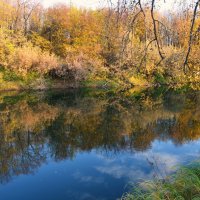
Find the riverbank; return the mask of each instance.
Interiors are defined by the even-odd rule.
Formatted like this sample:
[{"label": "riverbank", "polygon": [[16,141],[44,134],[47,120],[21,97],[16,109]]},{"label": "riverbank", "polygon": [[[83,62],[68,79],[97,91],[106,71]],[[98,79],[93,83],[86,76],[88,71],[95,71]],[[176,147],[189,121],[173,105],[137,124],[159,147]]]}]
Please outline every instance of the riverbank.
[{"label": "riverbank", "polygon": [[140,183],[139,186],[134,188],[132,192],[125,195],[122,199],[123,200],[156,200],[154,199],[163,200],[173,200],[177,199],[190,200],[196,200],[200,199],[200,163],[199,161],[185,167],[181,167],[175,174],[169,176],[164,179],[160,180],[146,181]]},{"label": "riverbank", "polygon": [[200,82],[191,82],[187,81],[179,82],[170,82],[163,79],[161,80],[154,77],[148,80],[142,76],[137,75],[131,78],[127,76],[127,80],[122,80],[118,77],[112,78],[113,79],[105,78],[98,78],[100,77],[93,78],[89,78],[85,80],[79,81],[72,81],[60,79],[54,79],[49,76],[39,76],[38,74],[34,73],[27,74],[26,76],[21,76],[11,71],[1,70],[0,73],[0,91],[7,91],[14,90],[18,91],[29,90],[38,90],[59,89],[80,88],[84,87],[91,88],[114,89],[115,90],[127,90],[136,87],[148,88],[149,87],[160,87],[162,86],[177,89],[181,89],[190,88],[196,90],[200,89]]}]

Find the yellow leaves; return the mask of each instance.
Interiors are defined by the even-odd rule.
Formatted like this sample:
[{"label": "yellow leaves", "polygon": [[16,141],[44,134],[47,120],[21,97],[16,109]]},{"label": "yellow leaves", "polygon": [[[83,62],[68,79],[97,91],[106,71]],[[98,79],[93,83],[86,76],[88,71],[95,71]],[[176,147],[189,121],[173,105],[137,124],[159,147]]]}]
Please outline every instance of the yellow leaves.
[{"label": "yellow leaves", "polygon": [[36,32],[32,32],[29,37],[34,46],[38,46],[39,47],[43,50],[46,51],[50,51],[52,49],[50,41],[48,41],[48,40],[41,36],[37,33]]},{"label": "yellow leaves", "polygon": [[[189,17],[173,13],[170,19],[155,10],[155,16],[157,19],[157,32],[161,50],[166,58],[157,66],[160,60],[156,42],[153,40],[155,36],[153,30],[151,14],[149,7],[144,7],[145,17],[141,12],[137,15],[139,7],[132,10],[121,10],[121,14],[115,10],[106,8],[97,10],[81,9],[60,4],[50,8],[44,9],[40,6],[34,9],[30,17],[27,22],[29,34],[25,36],[19,33],[18,28],[23,32],[24,27],[23,10],[22,6],[18,8],[17,6],[13,7],[1,1],[0,6],[0,23],[6,23],[10,27],[2,31],[5,35],[2,37],[0,32],[0,64],[16,72],[26,76],[28,72],[36,71],[41,74],[46,74],[53,69],[58,71],[62,71],[63,76],[68,79],[67,75],[68,71],[86,75],[85,80],[88,76],[88,73],[94,74],[100,77],[104,74],[109,75],[122,82],[119,77],[124,73],[139,71],[154,80],[155,72],[158,72],[169,79],[174,81],[183,79],[183,75],[181,72],[185,55],[184,51],[188,41],[190,22]],[[194,73],[187,80],[198,80],[199,62],[199,51],[197,47],[199,43],[199,37],[197,37],[194,42],[191,54],[190,63],[191,68]],[[137,85],[147,85],[146,81],[136,77],[130,77],[130,82]],[[103,73],[99,69],[103,66],[108,68],[107,73]],[[195,25],[194,32],[196,33],[200,21],[197,19]],[[8,29],[12,29],[12,34],[10,34]]]},{"label": "yellow leaves", "polygon": [[30,72],[37,72],[41,74],[41,75],[46,73],[53,68],[56,68],[58,65],[58,58],[57,58],[52,54],[48,53],[50,52],[41,51],[41,49],[37,47],[33,47],[32,45],[26,45],[28,46],[20,47],[16,48],[15,51],[14,56],[8,62],[8,67],[9,69],[19,73],[20,75],[25,76]]},{"label": "yellow leaves", "polygon": [[9,25],[13,18],[14,7],[13,7],[5,2],[4,1],[0,1],[0,25],[7,28],[8,26],[9,28]]},{"label": "yellow leaves", "polygon": [[0,65],[5,66],[7,66],[8,62],[13,54],[14,52],[14,46],[10,39],[9,39],[5,33],[8,30],[4,29],[0,29]]},{"label": "yellow leaves", "polygon": [[129,82],[136,86],[147,86],[149,84],[147,80],[146,80],[140,76],[132,76],[129,78]]}]

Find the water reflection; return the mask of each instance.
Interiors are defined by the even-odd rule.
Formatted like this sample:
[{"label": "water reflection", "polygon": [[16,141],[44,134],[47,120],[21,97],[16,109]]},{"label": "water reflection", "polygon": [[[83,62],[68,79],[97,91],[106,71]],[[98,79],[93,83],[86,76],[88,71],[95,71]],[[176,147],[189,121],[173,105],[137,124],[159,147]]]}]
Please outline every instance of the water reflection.
[{"label": "water reflection", "polygon": [[[51,159],[55,161],[59,161],[68,159],[73,160],[78,155],[82,153],[88,153],[97,155],[104,159],[104,164],[96,166],[96,170],[104,174],[111,175],[118,179],[127,176],[134,179],[136,173],[141,179],[150,173],[147,168],[144,169],[144,158],[139,154],[150,154],[151,149],[159,147],[158,151],[163,159],[174,163],[170,164],[177,164],[177,158],[174,156],[169,159],[169,155],[162,152],[162,148],[169,148],[171,152],[177,147],[176,152],[178,147],[193,141],[197,141],[200,137],[200,92],[179,93],[171,91],[166,91],[162,92],[151,90],[132,94],[127,93],[122,95],[103,91],[80,91],[67,91],[42,92],[28,93],[24,92],[20,93],[9,92],[0,95],[0,183],[8,183],[12,178],[21,174],[31,174],[44,163]],[[92,182],[101,183],[105,177],[97,176],[95,180],[90,176],[80,177],[80,172],[73,173],[74,180],[79,179],[83,182]],[[128,152],[127,162],[138,162],[136,169],[134,165],[123,168],[123,152]],[[121,160],[116,163],[113,159],[113,155],[118,156]],[[135,152],[141,158],[137,160]]]}]

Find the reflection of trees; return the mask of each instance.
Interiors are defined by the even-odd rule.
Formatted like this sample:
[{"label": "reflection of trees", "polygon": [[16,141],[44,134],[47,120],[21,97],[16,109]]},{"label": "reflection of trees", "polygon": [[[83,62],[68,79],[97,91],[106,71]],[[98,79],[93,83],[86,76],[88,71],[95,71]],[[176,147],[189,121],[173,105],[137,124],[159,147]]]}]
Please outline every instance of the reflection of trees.
[{"label": "reflection of trees", "polygon": [[[54,96],[53,94],[43,95],[39,98],[28,96],[19,99],[17,95],[10,98],[6,98],[0,97],[1,101],[0,106],[0,181],[8,181],[13,175],[26,174],[31,173],[46,160],[47,153],[50,153],[53,159],[58,160],[68,158],[73,158],[77,152],[84,151],[91,151],[93,148],[108,152],[116,152],[123,150],[131,149],[137,151],[144,151],[150,148],[153,141],[157,139],[165,141],[170,139],[176,144],[182,144],[189,141],[198,139],[200,136],[200,110],[199,106],[200,96],[198,93],[186,94],[180,94],[167,93],[156,98],[149,93],[143,95],[139,98],[125,97],[121,98],[118,96],[106,97],[106,95],[101,95],[94,97],[91,95],[81,96],[77,93],[67,93],[58,93]],[[177,106],[176,99],[181,99]]]},{"label": "reflection of trees", "polygon": [[43,150],[44,148],[44,138],[43,138],[39,135],[33,135],[32,133],[28,132],[21,132],[20,130],[18,131],[13,132],[13,138],[7,138],[5,134],[0,134],[0,181],[2,182],[7,181],[14,175],[27,174],[32,173],[34,169],[41,165],[45,160],[46,155],[45,154]]},{"label": "reflection of trees", "polygon": [[51,123],[54,119],[58,113],[58,109],[52,107],[47,104],[41,103],[35,104],[31,106],[26,101],[22,100],[14,104],[6,104],[2,103],[3,107],[0,113],[0,171],[1,181],[5,181],[14,175],[31,173],[38,166],[45,161],[46,156],[44,152],[44,147],[46,139],[42,133],[45,129],[47,125]]}]

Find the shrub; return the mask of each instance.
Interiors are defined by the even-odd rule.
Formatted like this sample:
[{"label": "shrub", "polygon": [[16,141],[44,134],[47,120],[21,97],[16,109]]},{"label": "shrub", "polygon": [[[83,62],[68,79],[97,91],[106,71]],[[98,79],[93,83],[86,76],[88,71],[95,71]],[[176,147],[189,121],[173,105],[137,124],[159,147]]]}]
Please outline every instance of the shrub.
[{"label": "shrub", "polygon": [[80,57],[73,58],[75,57],[69,58],[68,56],[65,60],[64,59],[62,64],[56,68],[54,68],[51,70],[50,71],[50,75],[55,78],[57,77],[58,78],[70,81],[71,82],[78,82],[85,79],[87,76],[88,71],[89,67],[90,66],[86,64],[84,59],[80,56]]},{"label": "shrub", "polygon": [[13,55],[13,56],[9,62],[9,69],[14,71],[17,72],[23,76],[27,75],[30,72],[37,72],[41,74],[42,75],[46,74],[47,72],[53,68],[57,68],[57,67],[59,63],[58,59],[54,55],[47,52],[43,52],[40,48],[36,47],[33,47],[32,45],[29,45],[25,46],[16,48],[15,52]]},{"label": "shrub", "polygon": [[40,47],[43,51],[50,51],[52,49],[52,45],[51,45],[50,41],[49,41],[43,37],[38,34],[39,33],[33,32],[28,36],[28,37],[34,46]]},{"label": "shrub", "polygon": [[9,61],[11,58],[14,52],[14,45],[8,37],[6,36],[5,31],[4,32],[1,28],[0,31],[0,65],[3,66],[7,66]]},{"label": "shrub", "polygon": [[6,81],[21,81],[22,79],[22,77],[21,77],[14,72],[9,70],[5,70],[1,71],[3,72],[3,80]]}]

